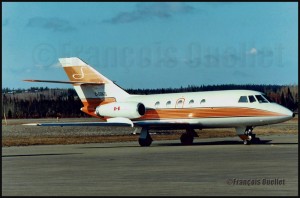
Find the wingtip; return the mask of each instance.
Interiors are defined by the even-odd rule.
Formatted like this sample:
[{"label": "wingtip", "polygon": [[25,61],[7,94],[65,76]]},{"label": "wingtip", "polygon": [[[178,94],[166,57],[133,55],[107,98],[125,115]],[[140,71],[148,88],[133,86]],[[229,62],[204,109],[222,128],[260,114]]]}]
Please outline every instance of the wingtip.
[{"label": "wingtip", "polygon": [[21,125],[30,126],[39,126],[41,124],[37,123],[26,123],[28,124],[23,124]]}]

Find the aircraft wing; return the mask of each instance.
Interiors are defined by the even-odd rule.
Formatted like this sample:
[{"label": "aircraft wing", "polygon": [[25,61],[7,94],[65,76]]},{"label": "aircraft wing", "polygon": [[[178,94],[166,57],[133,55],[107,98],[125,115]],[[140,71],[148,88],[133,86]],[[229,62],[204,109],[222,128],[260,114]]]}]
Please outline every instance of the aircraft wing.
[{"label": "aircraft wing", "polygon": [[65,123],[61,122],[49,123],[32,123],[24,124],[22,125],[29,126],[62,126],[60,127],[67,126],[124,126],[133,127],[133,125],[132,121],[127,118],[124,118],[120,117],[118,118],[113,118],[107,119],[107,122],[73,122]]},{"label": "aircraft wing", "polygon": [[163,128],[167,127],[178,128],[185,128],[191,124],[185,122],[167,121],[133,121],[133,122],[127,118],[111,118],[106,120],[108,121],[106,122],[66,122],[42,123],[31,123],[23,124],[21,125],[30,126],[58,126],[62,127],[67,126],[112,126],[131,127],[141,127],[158,128],[163,127]]},{"label": "aircraft wing", "polygon": [[124,123],[106,122],[77,122],[63,123],[58,122],[54,123],[33,123],[23,124],[21,125],[30,126],[62,126],[60,127],[69,126],[131,126],[129,127],[133,126],[129,123]]}]

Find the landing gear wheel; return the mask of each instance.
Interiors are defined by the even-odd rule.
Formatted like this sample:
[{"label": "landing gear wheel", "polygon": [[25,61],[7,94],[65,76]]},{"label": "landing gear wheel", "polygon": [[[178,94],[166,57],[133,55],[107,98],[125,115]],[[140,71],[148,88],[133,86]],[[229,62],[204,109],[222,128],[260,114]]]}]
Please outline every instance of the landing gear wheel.
[{"label": "landing gear wheel", "polygon": [[145,139],[139,138],[139,142],[140,146],[145,147],[150,146],[152,142],[152,139],[146,138],[148,139]]},{"label": "landing gear wheel", "polygon": [[145,147],[146,147],[150,146],[153,140],[150,135],[148,131],[148,128],[142,128],[140,136],[138,141],[140,145],[140,146]]},{"label": "landing gear wheel", "polygon": [[253,133],[253,127],[251,126],[247,126],[245,127],[236,127],[236,131],[238,135],[242,140],[244,145],[249,145],[253,143],[260,143],[260,139],[255,136],[257,135]]},{"label": "landing gear wheel", "polygon": [[183,133],[180,138],[182,145],[192,145],[193,143],[193,141],[194,137],[187,133]]},{"label": "landing gear wheel", "polygon": [[250,145],[251,144],[251,140],[244,139],[246,140],[243,141],[244,145]]},{"label": "landing gear wheel", "polygon": [[260,139],[255,136],[257,135],[253,133],[253,127],[247,127],[245,131],[245,136],[246,134],[248,138],[244,140],[244,144],[247,145],[249,145],[253,143],[259,143],[260,141]]}]

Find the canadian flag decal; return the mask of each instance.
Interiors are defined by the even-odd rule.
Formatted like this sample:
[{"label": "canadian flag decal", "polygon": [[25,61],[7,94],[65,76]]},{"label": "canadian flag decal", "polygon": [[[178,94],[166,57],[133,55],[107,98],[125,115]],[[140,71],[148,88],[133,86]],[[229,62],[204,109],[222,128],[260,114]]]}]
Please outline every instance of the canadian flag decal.
[{"label": "canadian flag decal", "polygon": [[119,111],[120,110],[120,106],[116,107],[114,107],[114,111],[118,110]]}]

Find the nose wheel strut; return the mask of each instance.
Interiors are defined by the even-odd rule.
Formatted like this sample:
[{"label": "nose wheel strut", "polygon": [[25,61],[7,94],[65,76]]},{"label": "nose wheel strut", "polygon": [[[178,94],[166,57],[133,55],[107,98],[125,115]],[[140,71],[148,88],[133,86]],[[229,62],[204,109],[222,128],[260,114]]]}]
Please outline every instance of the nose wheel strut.
[{"label": "nose wheel strut", "polygon": [[243,139],[243,143],[246,145],[250,145],[251,143],[255,143],[260,141],[260,139],[258,138],[256,138],[256,134],[253,133],[253,127],[247,127],[244,134],[245,134],[246,138]]}]

